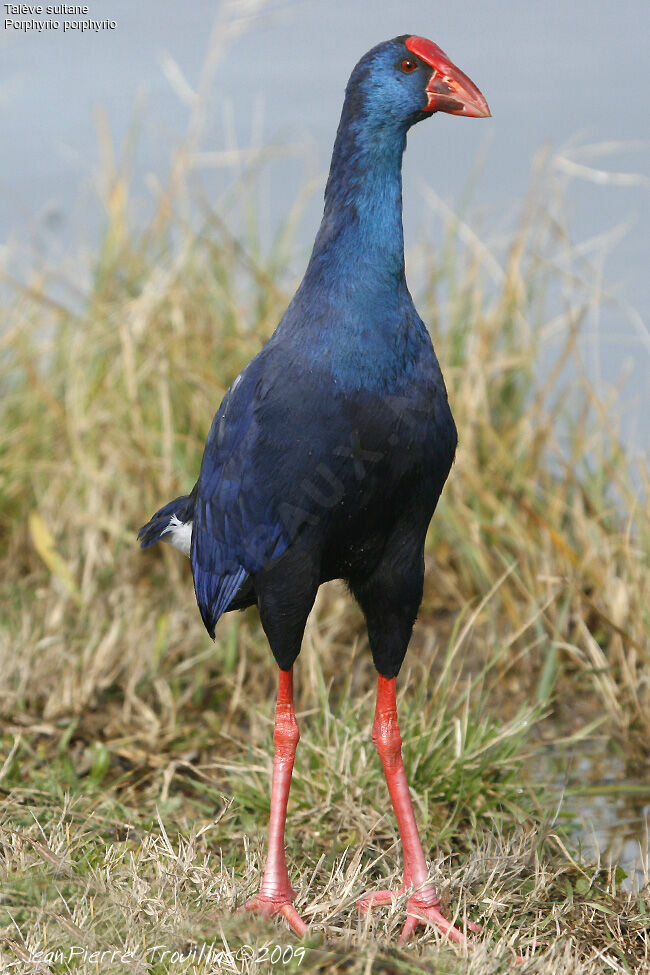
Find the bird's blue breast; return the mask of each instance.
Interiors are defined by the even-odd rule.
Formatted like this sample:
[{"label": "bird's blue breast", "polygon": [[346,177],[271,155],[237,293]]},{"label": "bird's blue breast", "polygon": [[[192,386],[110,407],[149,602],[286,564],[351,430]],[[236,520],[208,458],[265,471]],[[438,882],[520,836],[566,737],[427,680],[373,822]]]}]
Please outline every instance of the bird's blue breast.
[{"label": "bird's blue breast", "polygon": [[350,241],[339,240],[333,253],[318,254],[271,341],[292,355],[297,355],[320,372],[331,376],[338,389],[351,395],[360,390],[386,393],[407,386],[419,372],[425,373],[437,365],[428,333],[415,309],[405,281],[403,265],[378,252],[352,227],[349,232]]}]

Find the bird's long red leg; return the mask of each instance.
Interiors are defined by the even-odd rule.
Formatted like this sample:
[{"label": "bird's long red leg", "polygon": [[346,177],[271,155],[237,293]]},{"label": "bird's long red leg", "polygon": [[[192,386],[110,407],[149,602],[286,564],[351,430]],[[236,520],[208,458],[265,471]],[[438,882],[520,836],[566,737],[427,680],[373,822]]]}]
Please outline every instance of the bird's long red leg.
[{"label": "bird's long red leg", "polygon": [[[404,876],[402,888],[399,892],[388,890],[377,891],[366,895],[357,902],[360,909],[364,912],[377,905],[390,903],[397,893],[402,893],[415,888],[407,903],[407,919],[399,939],[401,943],[409,938],[419,923],[431,923],[438,927],[451,939],[459,943],[465,943],[465,935],[446,919],[440,911],[440,900],[432,884],[428,882],[428,873],[410,796],[401,751],[401,739],[397,717],[395,689],[396,678],[388,679],[378,675],[377,698],[372,736],[381,760],[397,821],[403,847],[404,863]],[[467,923],[472,930],[478,930],[476,925]]]},{"label": "bird's long red leg", "polygon": [[259,894],[246,903],[246,910],[259,912],[266,916],[281,913],[301,938],[307,932],[307,926],[299,916],[292,904],[295,894],[290,885],[285,857],[284,840],[287,806],[297,744],[300,737],[293,704],[293,670],[285,671],[280,669],[274,728],[274,741],[275,751],[272,781],[267,861]]}]

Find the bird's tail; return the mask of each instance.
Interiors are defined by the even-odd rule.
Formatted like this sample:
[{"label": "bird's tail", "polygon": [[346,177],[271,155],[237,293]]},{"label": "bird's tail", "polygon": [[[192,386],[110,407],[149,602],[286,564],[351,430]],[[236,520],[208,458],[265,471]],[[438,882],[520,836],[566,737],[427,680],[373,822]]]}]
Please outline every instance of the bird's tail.
[{"label": "bird's tail", "polygon": [[138,532],[138,538],[142,548],[146,548],[161,540],[166,541],[177,547],[189,555],[190,544],[194,511],[194,491],[188,496],[181,496],[163,506]]}]

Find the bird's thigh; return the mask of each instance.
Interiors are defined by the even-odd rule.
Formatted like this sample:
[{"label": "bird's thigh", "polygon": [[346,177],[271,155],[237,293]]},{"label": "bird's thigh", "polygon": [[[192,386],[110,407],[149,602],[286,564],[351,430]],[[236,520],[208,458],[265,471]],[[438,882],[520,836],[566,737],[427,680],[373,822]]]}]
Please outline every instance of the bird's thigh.
[{"label": "bird's thigh", "polygon": [[279,667],[284,670],[290,669],[299,653],[307,618],[313,606],[319,582],[318,563],[302,550],[290,550],[273,565],[263,570],[255,576],[254,581],[261,621],[272,651]]},{"label": "bird's thigh", "polygon": [[365,616],[371,650],[376,669],[383,676],[389,678],[396,676],[404,659],[422,597],[423,585],[423,560],[415,556],[410,564],[397,566],[385,558],[368,579],[351,583],[350,587]]}]

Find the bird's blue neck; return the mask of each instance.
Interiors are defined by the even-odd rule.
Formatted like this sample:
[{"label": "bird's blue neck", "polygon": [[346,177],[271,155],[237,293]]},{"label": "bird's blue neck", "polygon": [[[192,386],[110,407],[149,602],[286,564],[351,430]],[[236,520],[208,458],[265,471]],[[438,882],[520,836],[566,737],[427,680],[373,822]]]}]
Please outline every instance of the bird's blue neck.
[{"label": "bird's blue neck", "polygon": [[326,188],[324,214],[303,284],[308,287],[316,286],[325,290],[340,289],[353,301],[354,293],[349,284],[360,285],[359,299],[371,292],[375,297],[384,290],[395,293],[404,279],[404,250],[402,220],[402,158],[406,142],[406,125],[376,124],[361,112],[356,113],[346,100],[334,147],[329,177]]},{"label": "bird's blue neck", "polygon": [[385,113],[377,122],[346,98],[326,189],[324,214],[305,276],[276,333],[278,340],[291,333],[294,351],[332,371],[337,390],[380,389],[385,393],[409,383],[412,371],[428,338],[415,310],[406,284],[404,264],[401,166],[408,124],[386,121]]}]

